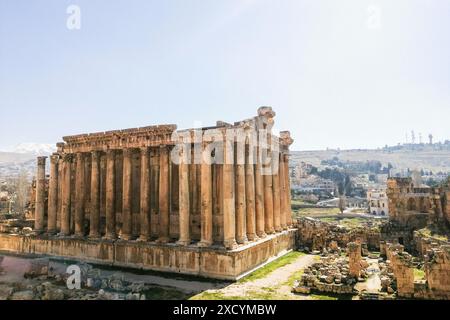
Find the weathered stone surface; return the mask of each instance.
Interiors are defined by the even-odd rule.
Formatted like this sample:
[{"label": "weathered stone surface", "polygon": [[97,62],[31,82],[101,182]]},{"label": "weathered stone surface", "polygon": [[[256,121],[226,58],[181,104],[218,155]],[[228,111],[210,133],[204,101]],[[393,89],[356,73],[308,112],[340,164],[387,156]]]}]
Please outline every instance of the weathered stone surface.
[{"label": "weathered stone surface", "polygon": [[11,297],[10,300],[34,300],[34,295],[33,291],[29,290],[24,290],[26,291],[22,291],[14,292]]}]

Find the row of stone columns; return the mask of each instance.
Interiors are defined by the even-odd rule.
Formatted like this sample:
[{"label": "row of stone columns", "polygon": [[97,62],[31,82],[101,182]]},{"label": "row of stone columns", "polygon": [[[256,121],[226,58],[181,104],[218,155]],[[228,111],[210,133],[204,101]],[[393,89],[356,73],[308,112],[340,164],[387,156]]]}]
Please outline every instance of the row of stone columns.
[{"label": "row of stone columns", "polygon": [[[276,160],[267,165],[276,170],[271,174],[263,174],[263,169],[269,169],[261,163],[262,148],[235,148],[233,142],[224,143],[224,163],[219,170],[214,170],[215,174],[221,173],[220,179],[214,179],[212,165],[203,161],[200,166],[200,201],[201,229],[199,246],[209,246],[213,244],[213,181],[220,181],[220,211],[223,215],[223,243],[226,248],[233,248],[238,244],[243,244],[286,229],[292,225],[290,206],[290,187],[287,151],[272,154],[279,159],[279,167],[274,166]],[[51,156],[48,201],[48,212],[47,231],[51,234],[57,233],[58,198],[61,194],[60,235],[67,236],[71,234],[71,211],[74,206],[74,222],[75,236],[82,237],[86,235],[85,218],[86,189],[85,162],[90,158],[91,164],[90,180],[89,237],[95,239],[100,238],[101,178],[101,151],[92,151],[89,156],[83,153],[56,155]],[[169,146],[160,146],[159,161],[159,219],[158,242],[165,243],[169,241],[170,221],[170,204],[171,184],[170,167],[171,163]],[[139,222],[140,228],[138,240],[147,242],[150,238],[150,196],[151,192],[150,175],[150,149],[145,147],[140,149],[140,207]],[[178,167],[179,234],[178,245],[187,245],[191,243],[190,195],[189,168],[187,161],[182,161]],[[116,150],[107,150],[106,155],[105,205],[106,225],[105,239],[112,240],[116,239],[116,186]],[[121,239],[132,240],[132,163],[133,149],[123,149],[122,202],[122,222]],[[38,158],[35,225],[36,232],[44,232],[45,192],[45,157]],[[75,191],[71,179],[73,169],[75,173]],[[234,157],[236,151],[236,158],[245,159],[242,163],[236,163]],[[202,143],[203,151],[208,147],[208,143]],[[74,157],[76,161],[76,166],[72,169]],[[181,154],[182,159],[187,155]],[[74,192],[74,199],[70,196]]]},{"label": "row of stone columns", "polygon": [[[50,177],[48,195],[48,205],[47,232],[54,235],[57,231],[57,218],[59,190],[61,190],[60,235],[67,236],[71,234],[70,221],[72,206],[74,206],[74,219],[75,236],[81,237],[85,236],[85,205],[86,190],[85,163],[87,155],[83,153],[72,154],[54,155],[50,157]],[[169,186],[170,182],[170,151],[168,146],[160,146],[159,205],[160,242],[167,242],[169,238],[170,192]],[[116,229],[116,192],[115,188],[116,172],[116,150],[107,150],[106,155],[106,174],[105,191],[106,239],[113,240],[117,238]],[[89,238],[100,238],[101,178],[101,171],[100,167],[101,151],[91,151],[90,197]],[[150,237],[150,175],[149,148],[140,149],[141,165],[140,233],[139,240],[148,241]],[[122,231],[121,238],[129,241],[132,237],[132,218],[131,214],[132,196],[132,149],[124,149],[123,154]],[[36,234],[44,232],[45,196],[45,171],[46,157],[38,157],[36,187],[35,230]],[[72,183],[71,178],[73,168],[75,172],[75,182],[74,199],[72,199]],[[74,156],[76,160],[76,167],[72,168]],[[61,166],[61,175],[59,175],[59,166]]]},{"label": "row of stone columns", "polygon": [[[278,167],[275,165],[277,161],[272,160],[269,166],[273,166],[273,174],[263,174],[263,167],[261,163],[261,149],[257,148],[256,165],[254,159],[253,148],[234,148],[233,143],[228,142],[223,144],[224,161],[222,165],[221,188],[222,195],[220,204],[223,215],[223,243],[226,248],[232,249],[238,244],[244,244],[248,241],[253,241],[273,233],[288,229],[292,224],[290,205],[290,186],[287,150],[281,153],[275,152],[273,156],[278,157]],[[213,204],[212,185],[214,180],[211,165],[203,160],[200,166],[201,174],[200,192],[201,202],[201,238],[198,246],[210,246],[213,241]],[[189,173],[189,166],[186,162],[186,155],[182,153],[179,157],[183,160],[179,167],[179,192],[180,238],[179,245],[185,245],[191,243],[189,210],[190,206]],[[233,158],[234,152],[239,153],[235,156],[246,160],[242,163],[236,163]],[[202,150],[209,150],[207,143],[203,143]]]}]

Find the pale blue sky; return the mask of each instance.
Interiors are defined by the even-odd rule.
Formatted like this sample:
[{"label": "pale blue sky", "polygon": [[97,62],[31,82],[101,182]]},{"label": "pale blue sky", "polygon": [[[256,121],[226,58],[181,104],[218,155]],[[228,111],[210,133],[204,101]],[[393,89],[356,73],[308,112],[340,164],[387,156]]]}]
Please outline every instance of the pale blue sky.
[{"label": "pale blue sky", "polygon": [[[197,120],[208,126],[217,120],[234,121],[253,116],[260,105],[271,105],[277,113],[276,130],[290,129],[295,140],[294,149],[377,147],[404,141],[406,131],[414,130],[426,136],[432,132],[438,140],[450,139],[450,0],[341,0],[113,0],[0,0],[0,150],[22,142],[55,143],[64,135],[174,122],[181,128],[192,127]],[[81,30],[71,31],[66,28],[67,8],[71,3],[81,7]],[[379,28],[373,22],[379,12]]]}]

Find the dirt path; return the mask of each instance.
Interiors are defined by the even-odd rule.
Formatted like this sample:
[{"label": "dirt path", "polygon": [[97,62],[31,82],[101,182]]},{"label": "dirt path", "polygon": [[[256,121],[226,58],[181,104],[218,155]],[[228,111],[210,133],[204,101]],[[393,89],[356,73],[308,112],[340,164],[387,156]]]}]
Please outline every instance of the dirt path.
[{"label": "dirt path", "polygon": [[360,283],[356,284],[355,288],[359,291],[365,290],[370,293],[379,293],[381,289],[380,271],[379,264],[377,259],[367,259],[369,266],[367,269],[368,275],[367,281]]},{"label": "dirt path", "polygon": [[[298,258],[293,262],[285,266],[278,268],[263,278],[252,281],[240,283],[235,283],[218,290],[207,290],[212,293],[219,293],[225,296],[236,296],[240,297],[251,296],[262,294],[275,293],[274,297],[285,295],[290,295],[295,296],[291,292],[291,287],[287,286],[286,283],[292,274],[310,265],[314,262],[315,256],[313,255],[305,255]],[[306,297],[294,296],[300,299]]]}]

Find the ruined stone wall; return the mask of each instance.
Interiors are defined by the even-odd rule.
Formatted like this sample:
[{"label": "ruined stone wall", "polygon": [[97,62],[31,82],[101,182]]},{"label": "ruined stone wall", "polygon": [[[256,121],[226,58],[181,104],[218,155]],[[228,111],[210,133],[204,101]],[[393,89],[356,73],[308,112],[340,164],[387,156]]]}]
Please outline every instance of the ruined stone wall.
[{"label": "ruined stone wall", "polygon": [[425,236],[418,231],[413,232],[413,240],[415,248],[415,252],[420,256],[425,256],[429,250],[440,247],[440,246],[445,245],[449,245],[450,243],[447,241]]},{"label": "ruined stone wall", "polygon": [[297,226],[298,230],[297,239],[297,243],[302,246],[307,247],[311,250],[322,250],[331,246],[336,243],[341,247],[346,247],[349,242],[353,242],[359,240],[363,243],[365,243],[370,250],[379,250],[380,246],[380,232],[374,228],[361,227],[352,229],[332,224],[311,218],[306,218],[302,217],[297,219]]},{"label": "ruined stone wall", "polygon": [[414,280],[414,270],[417,266],[417,262],[415,258],[405,251],[403,246],[396,244],[386,244],[386,251],[388,260],[393,271],[397,286],[397,293],[399,297],[404,298],[433,299],[450,299],[450,245],[445,245],[430,249],[425,256],[424,268],[425,272],[425,280]]},{"label": "ruined stone wall", "polygon": [[450,224],[450,191],[446,191],[445,190],[444,195],[442,200],[444,204],[444,216],[446,221]]},{"label": "ruined stone wall", "polygon": [[387,182],[387,188],[386,192],[388,197],[389,215],[390,220],[405,225],[419,229],[425,227],[427,222],[438,223],[443,222],[450,223],[450,219],[449,184],[436,188],[432,188],[414,185],[412,178],[390,178]]},{"label": "ruined stone wall", "polygon": [[412,256],[406,252],[405,252],[394,247],[388,246],[387,253],[388,251],[388,260],[390,261],[397,284],[397,293],[399,297],[406,298],[414,298],[414,269],[411,263],[412,261]]},{"label": "ruined stone wall", "polygon": [[450,299],[450,245],[444,245],[437,248],[433,248],[429,250],[426,256],[425,265],[425,270],[427,283],[431,293],[434,298],[445,299]]}]

